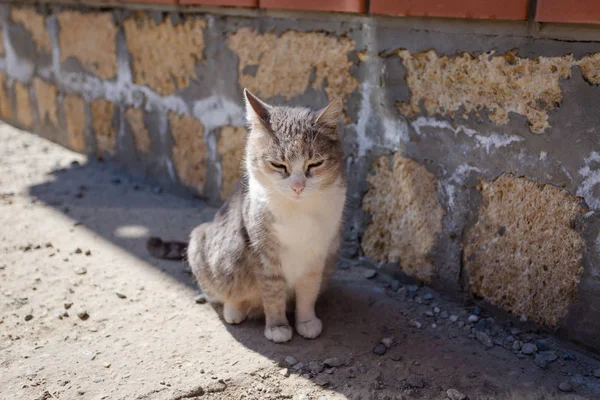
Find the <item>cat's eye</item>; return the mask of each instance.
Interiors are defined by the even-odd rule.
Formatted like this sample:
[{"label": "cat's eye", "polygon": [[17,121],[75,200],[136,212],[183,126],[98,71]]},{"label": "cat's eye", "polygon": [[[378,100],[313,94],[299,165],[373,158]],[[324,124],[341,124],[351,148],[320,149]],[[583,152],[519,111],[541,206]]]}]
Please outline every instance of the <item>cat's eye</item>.
[{"label": "cat's eye", "polygon": [[283,164],[276,163],[274,162],[270,162],[271,166],[276,169],[282,170],[282,171],[287,173],[287,167]]},{"label": "cat's eye", "polygon": [[312,168],[316,168],[324,164],[324,160],[320,160],[322,161],[312,163],[308,165],[307,170],[307,172],[311,170]]}]

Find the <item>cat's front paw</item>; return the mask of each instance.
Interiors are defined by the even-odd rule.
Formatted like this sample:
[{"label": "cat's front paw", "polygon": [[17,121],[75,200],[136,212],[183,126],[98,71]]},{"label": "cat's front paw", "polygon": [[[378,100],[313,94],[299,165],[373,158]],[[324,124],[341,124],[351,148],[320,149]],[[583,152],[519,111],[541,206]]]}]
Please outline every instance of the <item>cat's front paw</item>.
[{"label": "cat's front paw", "polygon": [[245,320],[247,316],[247,312],[238,308],[237,308],[229,303],[225,303],[223,310],[223,316],[225,320],[228,324],[240,324]]},{"label": "cat's front paw", "polygon": [[314,319],[307,321],[297,321],[296,328],[299,334],[305,338],[309,339],[313,339],[319,336],[322,331],[322,323],[319,318],[315,317]]},{"label": "cat's front paw", "polygon": [[292,329],[289,325],[276,325],[270,327],[266,325],[264,333],[266,338],[276,343],[282,343],[287,342],[291,339],[293,334]]}]

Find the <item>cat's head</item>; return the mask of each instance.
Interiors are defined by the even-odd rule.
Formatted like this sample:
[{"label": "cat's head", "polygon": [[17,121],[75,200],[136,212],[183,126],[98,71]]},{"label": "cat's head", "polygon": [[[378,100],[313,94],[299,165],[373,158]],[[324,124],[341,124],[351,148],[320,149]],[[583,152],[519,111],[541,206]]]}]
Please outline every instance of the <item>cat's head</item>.
[{"label": "cat's head", "polygon": [[303,107],[285,107],[268,105],[245,89],[246,110],[249,127],[246,156],[246,167],[252,178],[257,180],[271,194],[278,194],[287,198],[300,201],[308,198],[333,186],[344,184],[344,169],[342,144],[338,131],[338,121],[342,112],[342,99],[336,99],[323,109],[315,110]]}]

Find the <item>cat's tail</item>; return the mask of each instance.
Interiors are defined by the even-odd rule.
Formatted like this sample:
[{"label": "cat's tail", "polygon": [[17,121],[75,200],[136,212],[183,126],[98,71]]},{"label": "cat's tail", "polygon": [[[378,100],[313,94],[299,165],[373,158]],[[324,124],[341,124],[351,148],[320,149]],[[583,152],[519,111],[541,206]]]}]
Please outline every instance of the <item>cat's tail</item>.
[{"label": "cat's tail", "polygon": [[146,247],[151,256],[161,259],[170,260],[185,260],[188,244],[188,243],[181,242],[175,241],[171,241],[167,242],[157,237],[150,237],[146,243]]}]

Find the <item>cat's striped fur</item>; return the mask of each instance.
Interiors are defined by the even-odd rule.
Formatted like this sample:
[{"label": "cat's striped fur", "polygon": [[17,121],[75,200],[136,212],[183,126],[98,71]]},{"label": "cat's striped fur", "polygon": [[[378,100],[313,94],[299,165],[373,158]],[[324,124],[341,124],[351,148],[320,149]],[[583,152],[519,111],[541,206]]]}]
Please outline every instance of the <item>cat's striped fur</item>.
[{"label": "cat's striped fur", "polygon": [[[265,337],[276,342],[286,342],[292,338],[292,330],[286,316],[286,303],[295,298],[295,326],[299,334],[306,338],[316,338],[322,331],[322,321],[315,315],[314,306],[323,285],[333,270],[338,250],[343,209],[345,204],[346,182],[341,138],[338,133],[338,121],[342,111],[341,101],[337,98],[325,109],[318,111],[302,107],[282,107],[268,105],[245,90],[246,105],[249,130],[246,147],[245,175],[231,197],[218,212],[212,222],[202,224],[191,233],[187,256],[192,270],[205,294],[213,301],[223,303],[225,321],[236,325],[254,313],[264,313],[266,321]],[[170,244],[155,240],[155,254],[171,254]]]}]

